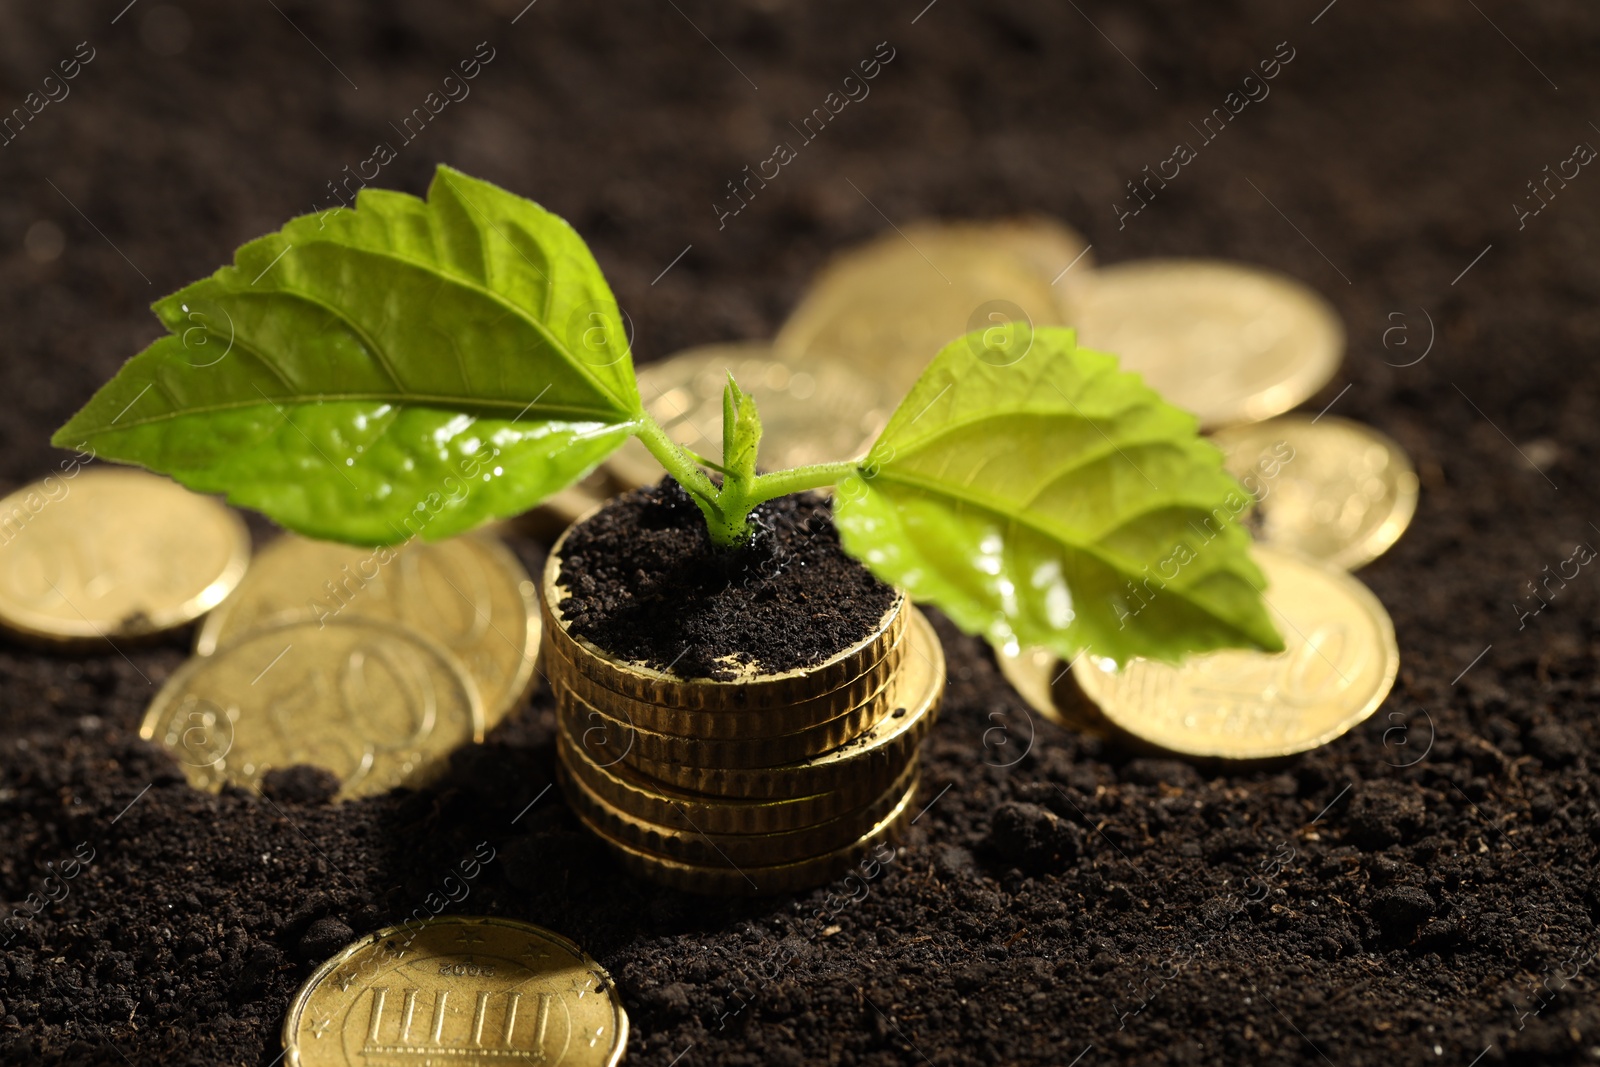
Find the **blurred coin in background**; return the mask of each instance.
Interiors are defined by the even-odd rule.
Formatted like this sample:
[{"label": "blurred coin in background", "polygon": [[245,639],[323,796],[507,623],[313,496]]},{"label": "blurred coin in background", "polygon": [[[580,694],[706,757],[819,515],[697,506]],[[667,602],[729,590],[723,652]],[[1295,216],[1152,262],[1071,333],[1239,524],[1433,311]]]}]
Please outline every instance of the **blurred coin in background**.
[{"label": "blurred coin in background", "polygon": [[0,499],[0,623],[25,636],[59,643],[152,634],[189,623],[222,601],[240,583],[250,563],[250,536],[241,519],[217,499],[195,493],[166,478],[129,469],[84,470],[74,465]]},{"label": "blurred coin in background", "polygon": [[[730,372],[742,390],[755,397],[763,428],[758,461],[762,470],[780,470],[814,463],[845,461],[859,456],[885,424],[899,398],[882,384],[842,362],[810,357],[795,359],[775,358],[772,348],[762,341],[700,346],[638,369],[639,391],[646,408],[675,442],[706,458],[721,461],[723,394]],[[661,465],[637,439],[631,439],[607,460],[607,469],[621,485],[630,488],[657,482],[665,474]]]},{"label": "blurred coin in background", "polygon": [[1335,311],[1318,293],[1285,276],[1236,263],[1209,260],[1155,259],[1122,263],[1096,270],[1070,292],[1069,324],[1077,328],[1079,345],[1119,356],[1122,369],[1138,372],[1165,400],[1196,415],[1206,428],[1267,419],[1301,404],[1331,379],[1343,357],[1344,331]]},{"label": "blurred coin in background", "polygon": [[972,331],[1018,323],[1030,328],[1065,324],[1063,304],[1068,287],[1088,275],[1087,247],[1081,237],[1058,223],[1039,219],[991,222],[912,223],[835,259],[821,272],[780,331],[773,345],[781,359],[831,358],[847,361],[852,368],[877,380],[895,402],[905,395],[932,359],[949,342]]},{"label": "blurred coin in background", "polygon": [[1217,431],[1212,440],[1225,452],[1227,468],[1256,498],[1254,525],[1261,541],[1346,570],[1355,570],[1385,552],[1404,533],[1416,510],[1419,482],[1409,459],[1397,443],[1369,427],[1333,416],[1290,416]]}]

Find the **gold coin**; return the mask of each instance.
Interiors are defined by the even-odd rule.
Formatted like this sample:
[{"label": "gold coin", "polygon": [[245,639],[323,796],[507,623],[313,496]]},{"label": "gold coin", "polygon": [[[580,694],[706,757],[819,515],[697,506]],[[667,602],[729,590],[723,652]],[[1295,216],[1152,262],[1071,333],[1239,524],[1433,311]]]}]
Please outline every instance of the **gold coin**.
[{"label": "gold coin", "polygon": [[646,759],[626,750],[626,736],[591,729],[578,737],[590,756],[602,765],[621,757],[644,776],[680,789],[726,797],[779,798],[814,795],[842,788],[859,778],[886,785],[902,771],[935,721],[946,678],[945,660],[939,640],[924,615],[908,607],[911,645],[896,682],[896,695],[888,702],[892,710],[870,729],[847,744],[809,760],[766,769],[698,767]]},{"label": "gold coin", "polygon": [[139,735],[167,747],[196,788],[218,790],[226,782],[255,789],[266,770],[302,763],[325,767],[342,781],[340,796],[346,799],[423,783],[441,769],[451,750],[483,739],[484,721],[478,690],[459,662],[440,644],[395,623],[351,615],[319,623],[310,619],[270,625],[236,638],[213,655],[191,658],[167,681],[147,711]]},{"label": "gold coin", "polygon": [[1212,439],[1227,454],[1226,468],[1255,495],[1261,541],[1346,570],[1356,570],[1389,549],[1409,525],[1417,504],[1418,480],[1410,462],[1396,441],[1359,423],[1327,415],[1310,418],[1290,415],[1261,423],[1218,430]]},{"label": "gold coin", "polygon": [[663,858],[716,867],[747,866],[771,866],[805,860],[846,847],[868,833],[916,787],[917,763],[914,759],[890,788],[856,809],[823,821],[779,832],[737,833],[711,833],[695,825],[692,819],[679,812],[670,824],[651,823],[612,806],[563,769],[563,790],[570,804],[588,823],[599,826],[608,837]]},{"label": "gold coin", "polygon": [[848,714],[870,716],[881,711],[906,650],[904,635],[862,674],[815,698],[772,707],[730,711],[667,707],[634,699],[604,687],[576,669],[566,656],[550,647],[545,651],[545,674],[591,708],[611,719],[659,734],[704,740],[745,740],[780,737],[814,729]]},{"label": "gold coin", "polygon": [[[879,380],[896,401],[906,394],[928,364],[948,342],[976,330],[1003,330],[1009,339],[1022,327],[1064,324],[1060,287],[1050,284],[1085,250],[1080,238],[1061,227],[1048,230],[1017,223],[926,223],[909,225],[839,257],[822,272],[778,334],[773,347],[782,359],[839,359]],[[1088,262],[1078,262],[1074,272],[1087,274]]]},{"label": "gold coin", "polygon": [[899,594],[876,627],[855,644],[818,665],[781,672],[763,672],[758,665],[729,664],[730,670],[738,672],[733,680],[685,679],[675,674],[616,659],[586,639],[570,634],[561,606],[571,594],[559,581],[565,535],[551,549],[543,576],[544,635],[553,657],[560,655],[573,668],[601,686],[634,700],[670,707],[730,711],[779,707],[817,698],[861,677],[894,648],[906,627],[905,598]]},{"label": "gold coin", "polygon": [[1012,652],[998,645],[993,648],[997,664],[1007,680],[1028,705],[1056,724],[1084,733],[1099,734],[1104,732],[1104,723],[1096,710],[1087,706],[1072,680],[1070,667],[1052,651],[1041,647],[1028,647]]},{"label": "gold coin", "polygon": [[1382,605],[1368,589],[1348,573],[1260,546],[1253,553],[1270,583],[1264,599],[1288,648],[1278,654],[1232,649],[1193,656],[1176,666],[1135,658],[1119,673],[1111,662],[1091,655],[1081,656],[1073,670],[1078,683],[1112,723],[1136,737],[1170,751],[1193,756],[1244,759],[1276,757],[1312,749],[1333,740],[1368,718],[1388,695],[1398,672],[1399,655],[1392,623]]},{"label": "gold coin", "polygon": [[449,1067],[495,1063],[612,1067],[622,1059],[630,1025],[611,977],[572,941],[531,924],[493,917],[444,916],[381,929],[361,939],[322,964],[299,990],[288,1012],[282,1032],[287,1067],[376,1067],[382,1065]]},{"label": "gold coin", "polygon": [[900,838],[909,823],[916,788],[915,782],[886,816],[858,839],[832,852],[799,862],[766,866],[735,867],[688,863],[656,855],[613,838],[577,811],[578,820],[606,844],[625,869],[634,874],[670,888],[703,894],[756,896],[791,892],[814,887],[841,875],[866,856],[877,855],[879,849]]},{"label": "gold coin", "polygon": [[1275,273],[1224,261],[1151,259],[1100,268],[1074,292],[1071,318],[1081,346],[1117,355],[1124,370],[1135,371],[1167,401],[1196,415],[1206,428],[1264,419],[1291,409],[1315,393],[1334,375],[1342,357],[1345,334],[1336,312],[1321,296],[1302,284]]},{"label": "gold coin", "polygon": [[250,561],[250,537],[241,519],[219,501],[190,491],[165,478],[133,470],[78,470],[72,476],[53,475],[0,499],[0,623],[28,637],[64,642],[150,634],[189,623],[222,601],[243,578]]},{"label": "gold coin", "polygon": [[930,232],[937,231],[958,243],[958,250],[976,245],[1005,249],[1021,258],[1038,277],[1048,280],[1060,298],[1093,271],[1094,265],[1085,237],[1059,221],[1045,216],[1026,216],[1008,219],[915,224],[905,232],[914,238],[925,228]]},{"label": "gold coin", "polygon": [[617,491],[604,466],[592,471],[589,475],[548,498],[537,507],[516,518],[515,523],[523,531],[543,540],[553,540],[589,512],[599,507]]},{"label": "gold coin", "polygon": [[775,799],[722,798],[677,789],[649,778],[632,769],[620,758],[602,765],[570,731],[564,721],[559,724],[557,752],[564,769],[612,806],[646,821],[673,826],[685,821],[707,833],[774,833],[826,821],[867,803],[883,783],[861,775],[826,793]]},{"label": "gold coin", "polygon": [[[763,431],[758,456],[761,469],[779,470],[823,462],[848,460],[860,455],[885,424],[899,398],[874,379],[865,377],[846,363],[811,357],[787,360],[776,358],[766,341],[700,346],[638,368],[639,391],[647,410],[673,440],[699,455],[721,457],[723,396],[730,371],[742,389],[753,396],[759,408]],[[658,483],[665,471],[639,440],[630,439],[606,461],[609,470],[624,488]]]},{"label": "gold coin", "polygon": [[209,655],[262,624],[299,618],[328,619],[354,617],[392,620],[441,643],[463,663],[482,694],[488,725],[493,726],[526,696],[532,681],[541,628],[533,582],[518,560],[497,538],[480,533],[429,543],[415,541],[391,548],[364,548],[288,535],[278,539],[257,555],[248,578],[205,622],[196,640],[196,654]]}]

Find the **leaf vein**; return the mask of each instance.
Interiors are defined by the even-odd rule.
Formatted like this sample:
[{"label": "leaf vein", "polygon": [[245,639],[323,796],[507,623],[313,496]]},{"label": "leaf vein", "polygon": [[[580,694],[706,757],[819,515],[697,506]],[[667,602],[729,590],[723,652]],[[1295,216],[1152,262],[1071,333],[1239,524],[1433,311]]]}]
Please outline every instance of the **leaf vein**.
[{"label": "leaf vein", "polygon": [[[594,387],[596,391],[622,405],[626,405],[626,397],[619,394],[594,374],[590,366],[559,341],[547,324],[510,300],[461,272],[451,269],[447,263],[433,264],[425,263],[391,249],[370,249],[335,241],[313,242],[324,243],[363,254],[392,260],[467,289],[503,308],[510,314],[531,327],[551,348],[564,356],[567,363]],[[268,295],[247,293],[236,289],[236,295]],[[628,409],[631,414],[634,409],[629,405]]]},{"label": "leaf vein", "polygon": [[[1064,531],[1039,521],[1024,512],[1020,513],[1010,507],[968,487],[929,481],[910,475],[885,469],[879,472],[874,481],[888,480],[930,494],[952,497],[964,504],[986,511],[1000,520],[1018,524],[1036,534],[1060,545],[1068,552],[1080,552],[1119,574],[1132,575],[1137,571],[1095,542],[1082,543]],[[1245,633],[1234,621],[1223,616],[1189,593],[1184,586],[1169,583],[1167,590],[1205,615],[1240,633]],[[1222,572],[1239,578],[1231,569],[1223,568]]]},{"label": "leaf vein", "polygon": [[[396,396],[378,393],[351,393],[339,394],[317,393],[310,400],[297,396],[272,398],[295,404],[350,401],[375,401],[403,406],[440,407],[456,412],[468,412],[472,408],[514,411],[522,413],[536,410],[542,413],[572,416],[574,420],[601,423],[609,427],[632,426],[637,420],[618,420],[616,412],[603,412],[575,405],[526,405],[514,400],[503,401],[478,399],[466,402],[456,397],[411,394]],[[245,400],[189,407],[157,415],[147,416],[85,433],[92,436],[123,432],[146,425],[254,407],[267,407],[258,400]]]}]

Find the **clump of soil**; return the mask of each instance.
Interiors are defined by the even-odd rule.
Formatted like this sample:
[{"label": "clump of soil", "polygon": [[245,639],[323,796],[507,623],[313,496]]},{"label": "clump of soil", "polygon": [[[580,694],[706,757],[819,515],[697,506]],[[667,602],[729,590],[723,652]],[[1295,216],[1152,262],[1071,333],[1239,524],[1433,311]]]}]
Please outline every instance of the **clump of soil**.
[{"label": "clump of soil", "polygon": [[842,552],[828,503],[814,493],[799,494],[764,503],[751,514],[755,532],[748,545],[732,550],[712,545],[703,515],[681,487],[668,479],[620,497],[566,537],[559,581],[572,594],[561,606],[573,632],[620,656],[686,677],[733,678],[739,667],[756,666],[769,673],[818,664],[870,634],[895,600],[896,592]]}]

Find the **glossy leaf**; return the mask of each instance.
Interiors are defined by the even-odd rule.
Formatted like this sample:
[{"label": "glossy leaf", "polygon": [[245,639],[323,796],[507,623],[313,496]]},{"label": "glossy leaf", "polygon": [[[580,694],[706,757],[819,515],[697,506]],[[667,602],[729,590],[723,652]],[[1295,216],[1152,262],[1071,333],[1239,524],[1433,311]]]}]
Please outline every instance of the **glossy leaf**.
[{"label": "glossy leaf", "polygon": [[169,333],[128,362],[53,439],[59,444],[88,444],[102,457],[154,468],[199,491],[220,492],[304,534],[361,543],[394,542],[416,534],[433,540],[527,508],[584,476],[630,435],[643,416],[619,310],[596,262],[571,226],[532,202],[441,166],[424,200],[390,191],[364,190],[355,208],[302,217],[238,250],[233,264],[153,305]]},{"label": "glossy leaf", "polygon": [[1042,327],[1021,341],[975,333],[951,343],[939,354],[895,413],[858,471],[841,486],[835,507],[844,546],[882,578],[937,606],[963,628],[1005,646],[1042,645],[1069,659],[1084,649],[1120,662],[1136,655],[1171,660],[1190,652],[1226,647],[1283,648],[1259,595],[1266,581],[1248,555],[1250,537],[1234,520],[1248,505],[1244,491],[1223,471],[1221,454],[1198,435],[1195,418],[1163,401],[1134,374],[1118,371],[1115,357],[1078,348],[1072,330]]}]

